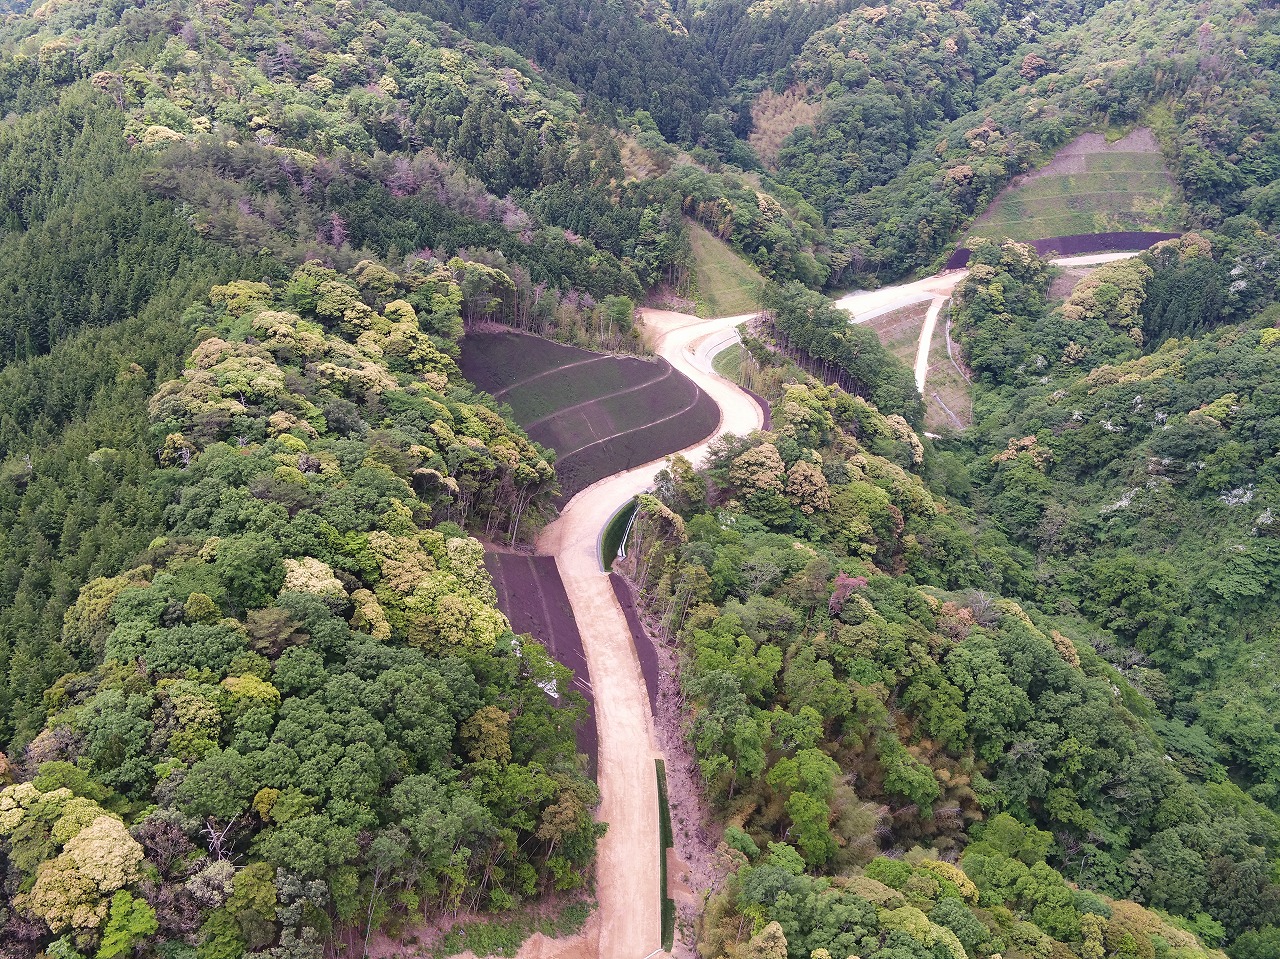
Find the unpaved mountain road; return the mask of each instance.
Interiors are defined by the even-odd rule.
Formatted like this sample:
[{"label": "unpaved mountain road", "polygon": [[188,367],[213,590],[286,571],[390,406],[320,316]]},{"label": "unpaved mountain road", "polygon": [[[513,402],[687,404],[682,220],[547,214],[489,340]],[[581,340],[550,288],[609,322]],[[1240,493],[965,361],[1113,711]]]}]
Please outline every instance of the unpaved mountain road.
[{"label": "unpaved mountain road", "polygon": [[[566,941],[563,953],[542,937],[521,955],[566,956],[598,955],[601,959],[644,959],[661,949],[659,834],[655,761],[659,756],[646,689],[628,625],[598,558],[598,537],[612,515],[630,498],[650,488],[665,458],[604,479],[577,494],[538,539],[538,553],[554,556],[581,634],[594,690],[599,748],[600,819],[610,825],[600,844],[597,865],[598,920],[594,950],[584,941]],[[756,401],[710,369],[710,356],[733,341],[732,331],[746,316],[706,320],[674,312],[645,310],[643,323],[655,351],[706,391],[720,405],[720,424],[711,437],[682,453],[697,463],[713,439],[725,432],[744,434],[763,425],[762,413]]]},{"label": "unpaved mountain road", "polygon": [[[929,367],[929,349],[941,309],[954,290],[968,275],[968,270],[953,270],[932,277],[870,291],[855,291],[838,298],[834,304],[850,313],[853,323],[862,323],[903,307],[926,301],[930,302],[919,340],[914,371],[917,388],[923,396]],[[1062,266],[1095,266],[1138,256],[1142,251],[1127,251],[1060,257],[1049,260],[1052,264]]]},{"label": "unpaved mountain road", "polygon": [[[554,556],[579,628],[594,689],[599,747],[600,819],[610,825],[600,843],[597,866],[598,910],[582,934],[562,941],[535,935],[520,951],[520,959],[647,959],[661,953],[659,837],[655,759],[660,758],[644,681],[625,617],[598,558],[599,535],[614,513],[632,497],[650,488],[666,458],[605,478],[578,493],[538,538],[538,553]],[[712,436],[682,453],[697,465],[714,439],[725,433],[745,434],[763,426],[762,410],[752,398],[710,368],[714,355],[736,340],[733,331],[751,315],[706,320],[671,311],[643,310],[645,332],[655,351],[709,394],[720,408],[720,423]],[[835,302],[860,322],[912,303],[931,300],[917,355],[916,381],[923,390],[922,369],[927,372],[928,345],[941,308],[968,271],[953,272],[879,290],[848,294]],[[1136,254],[1104,254],[1091,257],[1063,258],[1063,265],[1107,262]]]}]

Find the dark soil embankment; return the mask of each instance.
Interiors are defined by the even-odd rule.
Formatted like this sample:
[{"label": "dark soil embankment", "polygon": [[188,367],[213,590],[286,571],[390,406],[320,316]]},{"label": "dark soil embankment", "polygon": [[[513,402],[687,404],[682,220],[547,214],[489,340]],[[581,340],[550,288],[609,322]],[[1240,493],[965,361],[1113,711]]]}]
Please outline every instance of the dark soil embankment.
[{"label": "dark soil embankment", "polygon": [[[1030,241],[1039,256],[1051,258],[1073,256],[1082,256],[1102,253],[1144,250],[1162,241],[1180,238],[1181,233],[1143,231],[1115,231],[1106,233],[1084,234],[1054,237]],[[945,265],[945,270],[961,269],[967,266],[971,253],[970,249],[960,248],[951,254]]]},{"label": "dark soil embankment", "polygon": [[759,407],[762,413],[763,421],[761,429],[765,431],[770,431],[772,427],[771,410],[770,404],[760,395],[747,387],[739,385],[739,388],[753,399]]},{"label": "dark soil embankment", "polygon": [[620,607],[625,615],[632,637],[646,685],[651,708],[656,716],[659,684],[659,655],[651,637],[643,626],[635,596],[629,583],[621,574],[610,572],[609,577]]},{"label": "dark soil embankment", "polygon": [[573,672],[575,687],[587,701],[587,715],[577,730],[577,749],[589,757],[591,774],[594,779],[598,758],[598,739],[596,726],[593,689],[581,639],[554,557],[488,552],[484,561],[497,593],[498,607],[510,621],[514,632],[529,635],[545,647],[554,658]]},{"label": "dark soil embankment", "polygon": [[719,408],[709,396],[665,361],[598,354],[518,333],[481,333],[467,336],[463,342],[461,365],[465,377],[509,406],[517,423],[525,427],[531,439],[557,452],[556,470],[562,493],[561,503],[602,478],[647,463],[693,445],[712,433],[719,422]]}]

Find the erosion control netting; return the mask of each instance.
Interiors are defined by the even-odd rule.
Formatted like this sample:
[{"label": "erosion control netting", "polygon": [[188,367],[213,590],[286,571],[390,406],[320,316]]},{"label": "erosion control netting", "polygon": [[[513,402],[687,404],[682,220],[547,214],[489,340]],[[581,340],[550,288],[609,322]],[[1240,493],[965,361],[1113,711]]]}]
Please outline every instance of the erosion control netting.
[{"label": "erosion control netting", "polygon": [[507,617],[516,633],[530,635],[545,647],[554,658],[573,672],[575,686],[587,701],[587,715],[576,731],[578,751],[589,756],[591,777],[595,779],[598,759],[598,738],[595,717],[594,699],[589,670],[580,636],[568,597],[553,557],[490,552],[485,555],[484,563],[493,580],[499,608]]},{"label": "erosion control netting", "polygon": [[[1104,233],[1071,235],[1054,237],[1032,241],[1031,244],[1042,257],[1080,256],[1100,253],[1144,250],[1162,241],[1180,238],[1180,233],[1140,231],[1118,231]],[[945,264],[945,270],[961,269],[967,266],[972,250],[961,248],[953,252]]]},{"label": "erosion control netting", "polygon": [[646,686],[652,712],[657,716],[657,700],[659,685],[659,664],[658,653],[652,639],[643,627],[635,595],[628,581],[618,573],[610,572],[609,577],[616,597],[628,624]]},{"label": "erosion control netting", "polygon": [[719,408],[712,398],[664,360],[644,360],[627,356],[606,356],[518,333],[482,333],[469,335],[463,341],[461,363],[463,374],[477,386],[509,405],[516,421],[526,429],[531,439],[557,452],[556,470],[562,493],[561,503],[602,478],[644,464],[693,445],[709,436],[719,424]]},{"label": "erosion control netting", "polygon": [[1139,231],[1116,232],[1062,236],[1033,241],[1032,245],[1041,256],[1073,256],[1097,253],[1144,250],[1157,243],[1167,240],[1180,238],[1181,233]]}]

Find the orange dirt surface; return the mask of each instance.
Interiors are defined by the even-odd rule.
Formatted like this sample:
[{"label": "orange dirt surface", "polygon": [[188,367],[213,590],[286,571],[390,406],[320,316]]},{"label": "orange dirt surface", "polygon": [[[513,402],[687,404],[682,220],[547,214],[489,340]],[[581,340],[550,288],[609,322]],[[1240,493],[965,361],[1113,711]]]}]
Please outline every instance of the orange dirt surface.
[{"label": "orange dirt surface", "polygon": [[[600,842],[597,864],[598,936],[595,954],[604,959],[644,959],[660,950],[661,932],[659,834],[655,758],[660,758],[648,696],[628,624],[608,578],[598,562],[598,536],[611,517],[631,497],[650,488],[665,458],[604,479],[577,494],[539,538],[538,552],[555,557],[581,636],[594,689],[599,743],[598,781],[602,796],[599,817],[609,828]],[[711,439],[723,432],[746,433],[762,425],[762,411],[751,397],[711,370],[710,355],[746,316],[709,320],[667,311],[645,310],[642,317],[654,350],[711,395],[721,410],[719,426],[707,440],[683,452],[691,461],[701,460]],[[523,959],[557,954],[520,951]]]}]

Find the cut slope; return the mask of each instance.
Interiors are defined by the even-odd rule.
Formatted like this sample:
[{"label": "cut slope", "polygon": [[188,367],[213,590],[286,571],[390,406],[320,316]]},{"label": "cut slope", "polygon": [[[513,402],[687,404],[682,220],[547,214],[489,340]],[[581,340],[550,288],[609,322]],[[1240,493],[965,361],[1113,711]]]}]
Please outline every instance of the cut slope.
[{"label": "cut slope", "polygon": [[485,553],[484,564],[492,579],[499,609],[506,615],[515,633],[532,635],[558,662],[570,669],[574,676],[574,685],[587,701],[587,713],[576,732],[577,749],[589,757],[591,774],[594,779],[598,752],[593,689],[580,635],[554,557],[494,552]]},{"label": "cut slope", "polygon": [[759,271],[724,242],[699,225],[691,221],[687,224],[694,258],[697,288],[697,306],[699,315],[714,316],[729,316],[752,312],[758,308],[757,296],[765,281]]},{"label": "cut slope", "polygon": [[461,364],[467,379],[509,405],[517,422],[526,429],[531,439],[558,453],[555,466],[562,492],[562,502],[602,478],[691,446],[711,433],[720,419],[716,404],[688,378],[673,369],[667,361],[603,355],[518,333],[479,333],[464,338]]},{"label": "cut slope", "polygon": [[866,325],[875,331],[884,347],[908,365],[913,365],[916,360],[921,332],[931,300],[923,300],[881,314],[866,321]]},{"label": "cut slope", "polygon": [[1028,241],[1050,237],[1120,231],[1178,229],[1185,212],[1173,180],[1166,168],[1158,143],[1149,129],[1139,128],[1111,144],[1099,133],[1084,134],[1062,148],[1046,166],[1014,179],[997,197],[990,207],[978,218],[968,237]]}]

